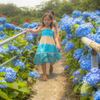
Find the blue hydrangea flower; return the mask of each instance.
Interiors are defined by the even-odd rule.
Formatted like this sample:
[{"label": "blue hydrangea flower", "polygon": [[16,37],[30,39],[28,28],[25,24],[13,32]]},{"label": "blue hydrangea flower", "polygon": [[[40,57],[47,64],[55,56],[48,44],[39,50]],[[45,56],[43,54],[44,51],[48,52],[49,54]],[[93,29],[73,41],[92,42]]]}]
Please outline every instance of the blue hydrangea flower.
[{"label": "blue hydrangea flower", "polygon": [[96,20],[97,16],[94,12],[92,12],[90,13],[90,17],[92,20]]},{"label": "blue hydrangea flower", "polygon": [[99,73],[98,72],[98,68],[92,68],[90,72],[93,74]]},{"label": "blue hydrangea flower", "polygon": [[99,45],[100,43],[100,35],[97,35],[95,39],[95,43],[96,41]]},{"label": "blue hydrangea flower", "polygon": [[2,23],[6,22],[6,18],[2,17],[0,19],[0,23]]},{"label": "blue hydrangea flower", "polygon": [[81,97],[83,97],[88,93],[83,93],[82,92]]},{"label": "blue hydrangea flower", "polygon": [[94,100],[100,100],[100,90],[99,90],[95,93],[94,98]]},{"label": "blue hydrangea flower", "polygon": [[27,40],[30,42],[34,39],[35,35],[31,33],[30,33],[28,34],[27,35]]},{"label": "blue hydrangea flower", "polygon": [[94,10],[94,12],[96,15],[100,15],[100,11],[98,10]]},{"label": "blue hydrangea flower", "polygon": [[24,50],[30,51],[31,50],[31,46],[29,45],[25,47]]},{"label": "blue hydrangea flower", "polygon": [[87,59],[87,56],[86,55],[82,55],[80,59],[79,60],[79,64],[81,64],[81,62]]},{"label": "blue hydrangea flower", "polygon": [[76,10],[74,12],[73,10],[72,17],[75,18],[81,16],[81,12]]},{"label": "blue hydrangea flower", "polygon": [[29,77],[36,78],[37,79],[38,78],[38,74],[37,71],[33,71],[33,72],[28,73]]},{"label": "blue hydrangea flower", "polygon": [[10,28],[14,30],[15,30],[15,25],[11,24]]},{"label": "blue hydrangea flower", "polygon": [[67,41],[68,43],[68,38],[67,40],[66,38],[62,40],[61,44],[64,45]]},{"label": "blue hydrangea flower", "polygon": [[92,31],[90,30],[94,28],[93,27],[91,23],[83,23],[85,24],[81,24],[75,31],[76,36],[78,37],[82,37],[87,35]]},{"label": "blue hydrangea flower", "polygon": [[[2,89],[7,88],[7,85],[1,85],[0,83],[0,88],[4,88]],[[4,79],[0,81],[1,82],[2,82],[6,83],[5,79]]]},{"label": "blue hydrangea flower", "polygon": [[78,77],[74,77],[73,80],[74,84],[78,84],[78,79],[79,81]]},{"label": "blue hydrangea flower", "polygon": [[84,49],[78,49],[74,52],[73,56],[75,60],[77,60],[82,56],[83,50]]},{"label": "blue hydrangea flower", "polygon": [[23,31],[23,29],[19,27],[15,27],[15,31]]},{"label": "blue hydrangea flower", "polygon": [[75,71],[74,71],[72,75],[77,76],[79,76],[80,72],[77,70]]},{"label": "blue hydrangea flower", "polygon": [[80,25],[84,23],[82,19],[83,18],[75,18],[74,22],[72,23],[75,24],[79,24]]},{"label": "blue hydrangea flower", "polygon": [[5,54],[4,48],[2,47],[0,47],[0,53]]},{"label": "blue hydrangea flower", "polygon": [[29,24],[28,23],[24,23],[23,26],[23,28],[27,28]]},{"label": "blue hydrangea flower", "polygon": [[24,67],[24,63],[21,63],[23,62],[18,59],[17,59],[13,61],[13,66],[17,67],[19,65],[20,66],[20,70],[22,70],[26,67]]},{"label": "blue hydrangea flower", "polygon": [[97,74],[88,73],[90,74],[88,75],[87,73],[86,78],[87,83],[91,86],[95,84],[96,85],[97,84],[99,75]]},{"label": "blue hydrangea flower", "polygon": [[74,46],[74,43],[70,42],[68,42],[65,47],[66,48],[64,48],[67,53],[68,53],[69,50],[73,48],[74,48],[75,44]]},{"label": "blue hydrangea flower", "polygon": [[33,23],[28,26],[28,28],[32,28],[31,29],[36,27],[37,25],[38,27],[38,23],[34,23],[36,22]]},{"label": "blue hydrangea flower", "polygon": [[97,35],[100,35],[100,27],[95,29],[97,30],[96,31]]},{"label": "blue hydrangea flower", "polygon": [[65,66],[64,69],[65,70],[69,69],[69,66]]},{"label": "blue hydrangea flower", "polygon": [[4,30],[3,25],[0,25],[0,31],[3,31]]},{"label": "blue hydrangea flower", "polygon": [[9,82],[13,82],[16,78],[16,73],[12,68],[8,67],[2,67],[1,69],[0,67],[0,72],[6,72],[6,74],[4,76],[6,81]]},{"label": "blue hydrangea flower", "polygon": [[85,60],[87,59],[83,60],[80,64],[80,68],[83,70],[85,70],[90,71],[91,67],[91,60],[87,60],[89,59]]},{"label": "blue hydrangea flower", "polygon": [[0,40],[4,40],[6,38],[6,34],[1,33],[0,36]]},{"label": "blue hydrangea flower", "polygon": [[89,16],[90,18],[90,13],[88,12],[83,12],[82,17],[83,21],[84,20]]}]

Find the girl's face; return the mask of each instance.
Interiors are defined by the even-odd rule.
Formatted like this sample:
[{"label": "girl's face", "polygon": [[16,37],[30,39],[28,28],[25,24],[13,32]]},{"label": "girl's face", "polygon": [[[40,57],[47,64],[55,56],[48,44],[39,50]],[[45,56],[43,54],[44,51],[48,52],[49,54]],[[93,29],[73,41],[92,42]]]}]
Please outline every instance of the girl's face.
[{"label": "girl's face", "polygon": [[45,16],[43,20],[43,21],[46,27],[47,26],[48,28],[48,25],[49,27],[52,21],[49,17],[50,16]]}]

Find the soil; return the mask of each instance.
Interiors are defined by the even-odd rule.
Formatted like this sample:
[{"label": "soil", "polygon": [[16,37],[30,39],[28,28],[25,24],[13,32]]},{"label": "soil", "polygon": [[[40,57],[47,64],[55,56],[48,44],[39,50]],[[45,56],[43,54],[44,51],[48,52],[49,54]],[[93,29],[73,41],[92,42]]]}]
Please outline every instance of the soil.
[{"label": "soil", "polygon": [[68,81],[69,76],[67,70],[65,73],[64,68],[66,65],[64,59],[64,51],[62,48],[60,53],[62,57],[62,58],[53,65],[53,73],[51,74],[49,74],[49,69],[50,65],[48,62],[47,67],[47,76],[48,80],[47,81],[43,81],[42,79],[43,71],[42,73],[42,68],[40,65],[37,70],[39,77],[35,84],[32,85],[31,94],[31,95],[30,99],[27,100],[80,100],[79,97],[79,95],[78,95],[73,94],[72,90],[73,92],[72,82],[70,81]]}]

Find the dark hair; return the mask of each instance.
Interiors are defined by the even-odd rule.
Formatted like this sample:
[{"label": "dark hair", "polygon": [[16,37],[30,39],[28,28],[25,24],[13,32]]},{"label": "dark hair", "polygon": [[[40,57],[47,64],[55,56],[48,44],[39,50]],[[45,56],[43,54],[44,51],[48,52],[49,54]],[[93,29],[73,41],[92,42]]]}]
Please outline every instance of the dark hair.
[{"label": "dark hair", "polygon": [[48,10],[47,14],[48,13],[52,13],[54,16],[54,12],[52,10]]},{"label": "dark hair", "polygon": [[[42,20],[42,24],[43,28],[45,25],[43,21],[46,16],[50,16],[49,17],[52,21],[52,17],[49,13],[45,13],[43,16]],[[51,29],[53,25],[53,22],[51,22],[50,27]]]}]

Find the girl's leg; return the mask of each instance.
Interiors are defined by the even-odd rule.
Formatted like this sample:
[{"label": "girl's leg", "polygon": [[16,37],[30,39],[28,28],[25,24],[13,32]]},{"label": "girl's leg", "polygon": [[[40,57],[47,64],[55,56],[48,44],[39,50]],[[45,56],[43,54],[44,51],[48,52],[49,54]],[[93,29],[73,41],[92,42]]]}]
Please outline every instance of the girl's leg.
[{"label": "girl's leg", "polygon": [[46,63],[45,63],[43,64],[42,65],[43,75],[42,79],[45,81],[47,81],[47,77],[46,70]]},{"label": "girl's leg", "polygon": [[53,65],[54,64],[50,63],[49,73],[52,73],[53,71]]}]

